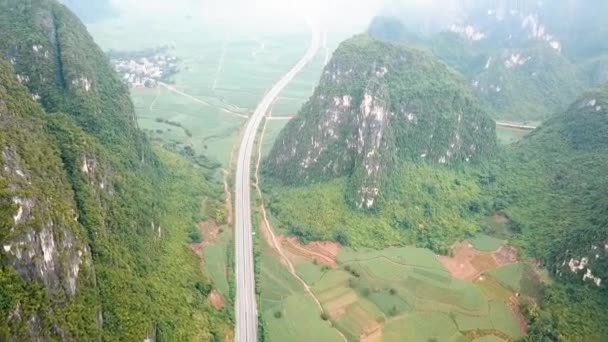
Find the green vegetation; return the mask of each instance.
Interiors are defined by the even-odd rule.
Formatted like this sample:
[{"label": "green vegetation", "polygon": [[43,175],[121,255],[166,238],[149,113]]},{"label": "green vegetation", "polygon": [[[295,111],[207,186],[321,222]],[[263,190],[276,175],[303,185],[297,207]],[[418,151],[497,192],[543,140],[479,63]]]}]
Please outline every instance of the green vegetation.
[{"label": "green vegetation", "polygon": [[530,132],[528,131],[501,127],[497,127],[497,137],[499,142],[503,145],[508,145],[519,141],[525,137]]},{"label": "green vegetation", "polygon": [[[418,28],[411,24],[416,18],[401,19],[390,17],[378,17],[373,20],[368,31],[374,36],[391,42],[416,46],[429,50],[440,59],[465,75],[479,99],[488,107],[495,118],[522,121],[544,120],[557,112],[563,111],[584,90],[601,84],[607,80],[604,66],[607,52],[601,43],[608,35],[602,16],[598,14],[607,6],[599,1],[583,5],[578,4],[534,6],[529,14],[538,13],[539,25],[544,28],[543,33],[560,43],[560,51],[533,36],[517,15],[508,15],[500,20],[486,12],[495,8],[482,4],[475,10],[465,10],[463,24],[480,31],[483,35],[482,39],[472,40],[453,32],[441,32],[432,35],[414,34]],[[517,64],[510,62],[511,58],[518,60]],[[597,32],[591,36],[585,32]],[[500,138],[508,138],[499,133]]]},{"label": "green vegetation", "polygon": [[[567,337],[575,339],[589,339],[607,334],[606,327],[601,323],[608,313],[605,309],[605,286],[598,287],[589,278],[584,285],[581,281],[585,269],[573,274],[568,265],[571,259],[577,263],[585,257],[590,261],[584,268],[591,270],[593,276],[603,280],[607,278],[606,251],[601,248],[608,239],[605,232],[607,203],[603,194],[605,187],[604,170],[608,167],[606,133],[608,129],[606,114],[608,107],[608,89],[603,88],[585,94],[563,114],[558,114],[519,143],[509,147],[488,172],[493,181],[489,183],[489,194],[492,199],[494,208],[503,211],[510,221],[510,226],[525,252],[543,262],[545,267],[556,274],[560,284],[555,284],[545,291],[544,298],[540,304],[543,311],[532,316],[533,326],[536,335],[546,332],[548,338]],[[498,270],[496,274],[514,288],[521,288],[512,272],[517,271],[516,266],[502,270]]]},{"label": "green vegetation", "polygon": [[462,342],[468,340],[460,333],[452,320],[447,314],[441,313],[417,313],[405,319],[393,321],[387,324],[383,336],[383,341],[417,341],[421,342],[436,341]]},{"label": "green vegetation", "polygon": [[221,186],[211,181],[213,173],[164,150],[155,150],[138,129],[128,92],[84,27],[65,7],[52,0],[10,1],[0,3],[0,123],[3,133],[0,137],[1,164],[0,181],[0,239],[4,247],[0,264],[0,340],[142,340],[153,335],[160,341],[183,340],[222,340],[231,327],[229,313],[212,309],[205,298],[213,286],[201,269],[200,261],[188,246],[189,239],[200,240],[191,232],[198,221],[217,218],[217,203],[222,201]]},{"label": "green vegetation", "polygon": [[416,49],[386,44],[363,34],[343,42],[333,55],[312,97],[282,131],[264,165],[267,180],[290,185],[314,184],[340,177],[347,178],[346,199],[357,208],[376,209],[375,202],[391,189],[392,174],[399,174],[401,163],[426,161],[430,164],[454,164],[482,159],[493,152],[496,144],[495,125],[474,98],[461,76],[428,54]]},{"label": "green vegetation", "polygon": [[[530,59],[520,66],[510,67],[504,62],[503,51],[486,53],[486,57],[493,60],[488,69],[483,69],[472,76],[472,82],[476,82],[476,92],[485,104],[491,109],[496,118],[512,120],[526,121],[544,119],[555,113],[564,109],[583,91],[584,85],[576,67],[561,54],[550,47],[543,43],[517,51],[522,59]],[[442,56],[442,52],[436,51],[437,55]]]},{"label": "green vegetation", "polygon": [[351,208],[344,199],[347,183],[345,178],[303,187],[264,186],[269,194],[268,208],[277,220],[278,228],[296,235],[304,241],[318,239],[336,240],[337,232],[347,237],[351,246],[382,248],[393,245],[403,245],[416,244],[421,247],[428,247],[442,253],[447,253],[450,245],[455,241],[466,238],[479,230],[478,222],[483,211],[483,203],[479,202],[480,187],[473,172],[436,167],[425,164],[405,164],[394,173],[394,180],[383,200],[385,204],[376,213],[365,213]]},{"label": "green vegetation", "polygon": [[[320,312],[314,301],[305,291],[297,280],[273,256],[267,255],[269,247],[264,247],[264,252],[261,261],[260,287],[261,305],[259,309],[266,324],[269,341],[309,341],[313,340],[322,341],[342,341],[340,337],[320,316]],[[275,312],[282,312],[281,317],[276,317]]]},{"label": "green vegetation", "polygon": [[[379,250],[342,248],[338,257],[339,268],[328,269],[319,277],[310,277],[308,266],[299,265],[296,269],[299,275],[306,280],[324,307],[326,315],[347,338],[355,340],[379,330],[383,340],[427,341],[433,337],[439,341],[460,340],[465,341],[464,335],[468,332],[483,331],[485,335],[496,331],[500,334],[516,339],[522,336],[513,312],[507,304],[513,292],[499,284],[488,292],[480,284],[456,279],[439,263],[434,254],[428,249],[405,247]],[[500,292],[508,295],[500,297]]]},{"label": "green vegetation", "polygon": [[219,292],[226,298],[230,298],[229,281],[230,283],[229,277],[232,275],[228,272],[231,267],[227,255],[232,249],[233,242],[231,238],[231,232],[225,231],[220,234],[214,243],[205,247],[204,252],[206,262],[205,265],[208,272]]},{"label": "green vegetation", "polygon": [[469,239],[475,248],[481,251],[485,251],[490,252],[497,250],[498,248],[506,243],[506,241],[502,240],[489,236],[485,234],[476,234],[473,238]]},{"label": "green vegetation", "polygon": [[[180,72],[173,77],[172,90],[162,86],[155,89],[132,89],[131,93],[140,127],[155,141],[177,152],[189,148],[198,157],[208,158],[207,163],[227,168],[238,134],[246,119],[270,86],[294,64],[304,52],[310,35],[296,34],[253,35],[248,32],[232,32],[228,35],[214,27],[207,27],[203,19],[184,20],[183,16],[173,13],[158,15],[143,16],[139,13],[126,13],[122,16],[88,25],[89,30],[104,49],[115,51],[149,50],[165,44],[171,46],[171,51],[180,61]],[[294,114],[298,108],[310,95],[323,66],[324,53],[320,53],[313,62],[303,70],[283,93],[283,97],[273,108],[273,113],[279,115]],[[182,129],[157,121],[158,118],[178,124],[191,132],[191,137]],[[287,121],[272,121],[269,125],[280,125]]]}]

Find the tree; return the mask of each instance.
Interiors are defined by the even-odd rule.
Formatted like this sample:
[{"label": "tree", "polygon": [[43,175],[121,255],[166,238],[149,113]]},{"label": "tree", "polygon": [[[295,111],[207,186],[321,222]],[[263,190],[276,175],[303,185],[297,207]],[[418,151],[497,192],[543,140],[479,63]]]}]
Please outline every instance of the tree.
[{"label": "tree", "polygon": [[334,240],[344,246],[349,246],[351,241],[349,233],[344,228],[340,228],[335,232],[334,236]]}]

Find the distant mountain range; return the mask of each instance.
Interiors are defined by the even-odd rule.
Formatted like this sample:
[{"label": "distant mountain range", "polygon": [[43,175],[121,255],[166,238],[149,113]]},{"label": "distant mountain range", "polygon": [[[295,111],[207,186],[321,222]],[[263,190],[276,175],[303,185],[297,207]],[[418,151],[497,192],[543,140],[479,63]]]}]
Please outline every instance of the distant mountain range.
[{"label": "distant mountain range", "polygon": [[600,1],[585,2],[584,6],[578,1],[551,2],[521,1],[498,1],[490,6],[475,1],[463,8],[463,14],[454,22],[444,23],[438,33],[426,34],[419,31],[416,27],[408,26],[409,17],[376,17],[368,29],[371,35],[388,41],[412,44],[429,49],[442,60],[465,75],[474,91],[496,118],[523,121],[537,121],[545,119],[555,112],[565,110],[580,92],[608,81],[608,48],[604,42],[608,39],[608,26],[600,13],[608,13],[608,4]]}]

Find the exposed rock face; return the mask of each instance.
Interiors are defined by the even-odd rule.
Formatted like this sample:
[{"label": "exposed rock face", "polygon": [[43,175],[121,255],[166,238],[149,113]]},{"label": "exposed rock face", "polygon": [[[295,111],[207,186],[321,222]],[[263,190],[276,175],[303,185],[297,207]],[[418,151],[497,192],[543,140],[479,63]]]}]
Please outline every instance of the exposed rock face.
[{"label": "exposed rock face", "polygon": [[341,176],[349,176],[352,183],[351,199],[358,208],[373,208],[382,192],[383,183],[395,166],[404,161],[426,161],[439,164],[446,164],[462,161],[467,162],[492,151],[495,145],[495,124],[479,107],[460,77],[431,56],[418,50],[389,45],[365,36],[358,36],[342,44],[324,71],[319,87],[294,120],[289,123],[278,139],[265,165],[266,172],[288,184],[304,184]]}]

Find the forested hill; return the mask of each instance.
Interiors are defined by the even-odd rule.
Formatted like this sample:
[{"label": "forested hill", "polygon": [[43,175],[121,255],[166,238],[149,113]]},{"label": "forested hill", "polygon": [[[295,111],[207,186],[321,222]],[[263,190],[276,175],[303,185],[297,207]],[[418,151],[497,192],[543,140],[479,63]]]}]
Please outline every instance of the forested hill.
[{"label": "forested hill", "polygon": [[419,50],[385,43],[366,35],[359,35],[341,44],[328,64],[312,97],[281,133],[265,164],[265,173],[287,184],[309,184],[337,177],[348,176],[352,190],[347,196],[356,207],[368,209],[375,207],[385,189],[386,181],[398,165],[405,162],[426,162],[438,165],[472,162],[492,153],[496,143],[495,125],[468,89],[464,80],[454,71],[428,54]]},{"label": "forested hill", "polygon": [[605,42],[608,37],[608,27],[605,20],[607,2],[598,0],[584,1],[540,2],[531,1],[472,2],[470,7],[464,8],[462,17],[454,18],[452,22],[444,22],[438,32],[422,34],[409,24],[410,18],[379,17],[373,20],[368,30],[373,36],[393,42],[412,44],[428,49],[445,62],[457,69],[467,77],[474,92],[491,111],[494,116],[503,120],[534,121],[544,120],[557,112],[562,112],[581,93],[608,81],[608,53]]},{"label": "forested hill", "polygon": [[574,340],[601,340],[608,332],[605,323],[608,319],[608,206],[606,169],[608,171],[608,85],[587,93],[574,102],[566,112],[555,116],[521,142],[509,148],[496,165],[494,171],[497,181],[492,187],[496,197],[495,206],[507,214],[526,252],[542,261],[559,282],[547,295],[542,306],[546,311],[543,316],[537,318],[534,334],[543,335],[556,339],[561,335]]},{"label": "forested hill", "polygon": [[[197,168],[166,152],[159,156],[138,128],[128,90],[118,79],[102,52],[95,44],[84,27],[68,9],[53,0],[8,0],[0,3],[0,243],[0,340],[60,340],[64,341],[117,340],[141,341],[148,337],[169,340],[222,338],[230,327],[224,313],[215,313],[205,299],[212,285],[200,270],[200,262],[187,246],[188,229],[201,219],[200,206],[203,194],[212,194],[212,185]],[[166,162],[179,165],[178,169],[166,167]]]}]

